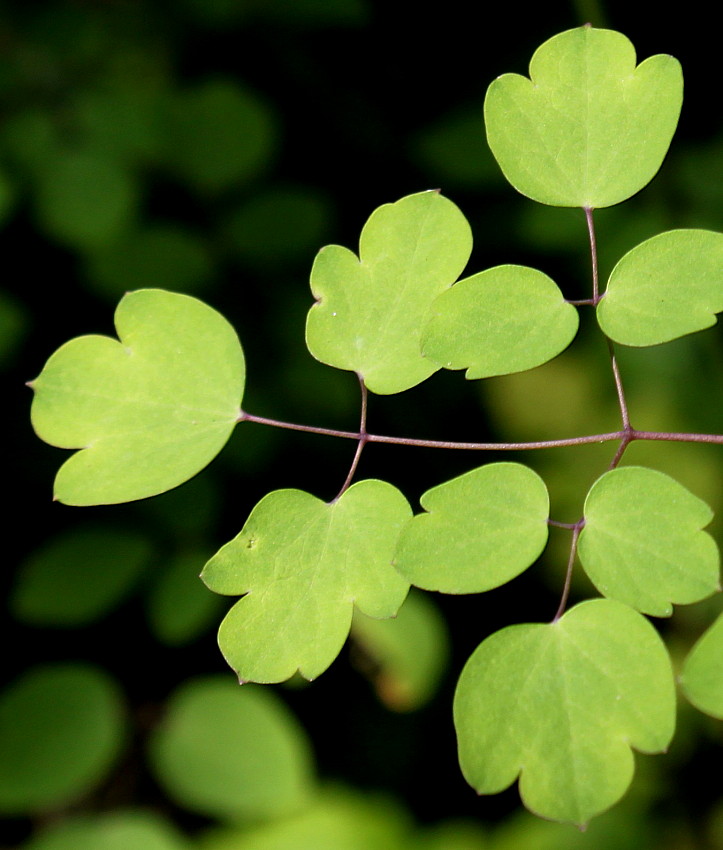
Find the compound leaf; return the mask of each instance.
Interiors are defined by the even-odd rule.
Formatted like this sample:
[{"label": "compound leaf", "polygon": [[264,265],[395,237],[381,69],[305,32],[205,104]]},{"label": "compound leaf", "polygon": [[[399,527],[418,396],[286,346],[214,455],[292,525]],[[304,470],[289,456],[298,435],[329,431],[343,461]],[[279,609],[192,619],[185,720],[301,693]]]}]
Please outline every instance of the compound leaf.
[{"label": "compound leaf", "polygon": [[277,682],[290,678],[297,670],[310,681],[324,671],[338,654],[349,633],[354,605],[371,617],[384,618],[394,616],[407,595],[408,582],[390,565],[400,531],[411,516],[411,509],[399,490],[384,481],[362,480],[351,487],[337,500],[328,504],[303,491],[289,489],[271,492],[256,505],[239,535],[223,547],[205,566],[201,579],[218,594],[246,595],[232,608],[220,626],[219,643],[224,656],[242,681]]},{"label": "compound leaf", "polygon": [[544,273],[524,266],[504,265],[484,271],[461,281],[440,295],[433,303],[422,339],[422,354],[447,369],[467,368],[466,379],[475,379],[527,370],[547,362],[567,347],[575,336],[579,322],[577,310],[565,301],[557,285]]},{"label": "compound leaf", "polygon": [[536,201],[555,206],[604,207],[619,203],[642,189],[659,170],[676,127],[682,101],[682,75],[679,62],[669,55],[652,56],[636,68],[635,49],[628,39],[618,32],[585,26],[558,34],[539,47],[530,61],[530,79],[517,74],[505,74],[494,81],[488,89],[484,108],[488,142],[506,178],[520,192]]},{"label": "compound leaf", "polygon": [[670,477],[660,472],[642,467],[620,467],[604,474],[592,487],[585,501],[585,526],[580,535],[578,549],[580,560],[587,574],[602,594],[626,603],[642,612],[656,616],[669,616],[672,612],[672,603],[685,604],[703,599],[719,589],[719,559],[717,547],[712,537],[701,529],[710,523],[714,515],[708,505]]},{"label": "compound leaf", "polygon": [[698,709],[716,718],[723,719],[723,613],[717,619],[695,644],[686,659],[680,678],[683,690],[689,701]]},{"label": "compound leaf", "polygon": [[426,513],[415,516],[402,532],[394,561],[396,567],[411,583],[424,589],[458,594],[483,592],[506,583],[530,566],[538,557],[546,544],[548,535],[549,497],[544,483],[534,471],[520,464],[503,462],[485,465],[428,490],[419,500]]},{"label": "compound leaf", "polygon": [[657,345],[714,325],[717,313],[723,310],[723,233],[698,229],[667,231],[643,242],[624,255],[612,271],[605,296],[597,306],[597,317],[601,328],[610,338],[624,345],[637,346]]},{"label": "compound leaf", "polygon": [[494,634],[481,643],[463,669],[455,695],[454,714],[458,738],[460,762],[465,778],[481,794],[497,793],[507,788],[519,776],[520,796],[531,811],[549,819],[582,824],[614,804],[624,793],[635,771],[631,747],[650,754],[664,750],[673,736],[675,717],[675,692],[670,660],[656,631],[644,617],[620,602],[598,599],[580,603],[553,624],[515,624]]},{"label": "compound leaf", "polygon": [[80,449],[59,470],[55,483],[55,499],[71,505],[111,504],[153,496],[183,483],[209,464],[229,438],[239,416],[245,378],[244,356],[235,332],[221,315],[195,298],[159,290],[142,290],[126,294],[116,310],[115,323],[120,341],[96,334],[72,339],[52,355],[38,378],[31,385],[35,392],[31,415],[37,436],[56,447]]},{"label": "compound leaf", "polygon": [[370,390],[382,394],[396,393],[411,388],[427,378],[439,368],[420,354],[420,340],[425,316],[433,299],[455,281],[464,268],[471,252],[472,238],[468,223],[457,207],[436,191],[417,193],[378,208],[368,220],[361,234],[359,256],[338,245],[326,246],[317,255],[311,274],[311,287],[317,302],[309,312],[306,331],[307,346],[315,358],[334,367],[357,372]]}]

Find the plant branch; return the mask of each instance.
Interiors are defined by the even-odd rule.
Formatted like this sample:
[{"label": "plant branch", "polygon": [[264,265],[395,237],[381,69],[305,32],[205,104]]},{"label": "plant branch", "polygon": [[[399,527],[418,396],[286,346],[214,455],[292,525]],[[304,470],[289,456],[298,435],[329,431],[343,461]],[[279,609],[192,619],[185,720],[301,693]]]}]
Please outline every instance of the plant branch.
[{"label": "plant branch", "polygon": [[596,237],[593,216],[593,209],[590,207],[584,207],[589,239],[591,256],[592,270],[592,283],[593,287],[592,304],[596,306],[600,299],[599,290],[598,256],[597,257]]},{"label": "plant branch", "polygon": [[339,492],[332,502],[336,502],[350,486],[354,476],[364,447],[368,440],[368,436],[366,428],[367,418],[368,396],[368,392],[362,376],[358,374],[361,392],[361,407],[359,437],[356,450],[347,476]]},{"label": "plant branch", "polygon": [[586,521],[582,518],[571,527],[573,532],[570,549],[570,553],[568,561],[562,595],[558,608],[552,621],[554,623],[558,621],[562,616],[565,610],[569,596],[575,559],[577,554],[577,547],[580,533],[584,526]]}]

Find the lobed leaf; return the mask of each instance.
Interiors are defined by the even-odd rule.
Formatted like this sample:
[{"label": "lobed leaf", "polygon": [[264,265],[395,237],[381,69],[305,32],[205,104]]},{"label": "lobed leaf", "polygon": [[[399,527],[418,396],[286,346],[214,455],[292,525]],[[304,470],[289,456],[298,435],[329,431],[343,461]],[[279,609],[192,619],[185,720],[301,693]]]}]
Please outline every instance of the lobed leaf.
[{"label": "lobed leaf", "polygon": [[542,817],[581,825],[614,804],[626,791],[635,770],[631,747],[650,754],[666,749],[675,728],[675,695],[671,665],[662,641],[647,620],[627,606],[612,600],[595,599],[580,603],[552,624],[524,624],[507,627],[483,641],[464,666],[455,695],[454,710],[461,768],[468,782],[481,794],[497,793],[507,788],[519,776],[520,794],[527,808]]},{"label": "lobed leaf", "polygon": [[421,497],[420,502],[426,513],[415,516],[402,532],[394,559],[395,566],[412,584],[425,589],[457,594],[482,592],[504,584],[522,572],[534,562],[543,550],[548,536],[549,497],[544,483],[534,471],[520,464],[503,462],[485,465],[431,489]]},{"label": "lobed leaf", "polygon": [[437,192],[431,191],[408,196],[392,204],[385,204],[374,212],[363,228],[358,257],[346,248],[334,244],[323,248],[316,257],[311,276],[311,287],[317,302],[309,312],[306,330],[307,346],[314,357],[330,366],[357,372],[371,391],[382,394],[392,394],[408,389],[425,380],[439,368],[420,354],[420,341],[425,316],[433,299],[455,281],[464,268],[471,252],[472,238],[468,223],[457,207]]},{"label": "lobed leaf", "polygon": [[466,379],[476,379],[528,370],[552,359],[569,345],[577,332],[579,321],[577,309],[566,302],[558,287],[548,276],[532,268],[514,265],[504,265],[487,270],[460,281],[433,302],[422,338],[422,354],[447,369],[467,368]]},{"label": "lobed leaf", "polygon": [[353,485],[337,500],[328,504],[301,490],[278,490],[267,495],[256,505],[239,535],[227,544],[206,564],[201,577],[208,587],[219,594],[245,595],[229,612],[219,628],[219,644],[226,659],[242,681],[279,682],[299,672],[310,681],[331,665],[349,634],[354,604],[367,616],[382,618],[394,616],[407,595],[408,582],[390,565],[400,531],[411,516],[411,509],[401,493],[387,482],[366,479]]},{"label": "lobed leaf", "polygon": [[622,601],[642,612],[656,616],[670,616],[673,604],[688,604],[704,598],[720,589],[718,549],[712,537],[702,530],[714,518],[711,509],[679,483],[663,473],[642,467],[619,467],[604,474],[591,488],[585,502],[585,526],[580,535],[578,549],[580,560],[587,574],[603,595]]},{"label": "lobed leaf", "polygon": [[530,78],[508,73],[495,80],[488,89],[484,109],[488,143],[506,178],[520,192],[536,201],[554,206],[605,207],[619,203],[642,189],[659,170],[676,127],[682,102],[682,74],[679,62],[669,55],[654,55],[636,67],[635,48],[622,33],[585,26],[556,35],[538,48],[530,63]]},{"label": "lobed leaf", "polygon": [[111,504],[150,497],[180,485],[205,467],[224,446],[238,419],[245,380],[244,356],[234,330],[220,314],[195,298],[159,290],[141,290],[125,295],[114,314],[119,341],[102,335],[82,336],[68,342],[52,355],[38,378],[30,384],[35,393],[31,414],[34,429],[40,438],[57,447],[81,449],[63,464],[55,480],[55,499],[70,505]]},{"label": "lobed leaf", "polygon": [[667,231],[643,242],[623,256],[611,273],[605,295],[597,307],[597,319],[604,333],[616,342],[632,346],[648,346],[666,342],[716,324],[716,313],[723,311],[723,233],[698,229]]},{"label": "lobed leaf", "polygon": [[723,719],[723,615],[722,613],[696,643],[685,660],[680,678],[681,685],[687,698],[696,708],[718,719]]}]

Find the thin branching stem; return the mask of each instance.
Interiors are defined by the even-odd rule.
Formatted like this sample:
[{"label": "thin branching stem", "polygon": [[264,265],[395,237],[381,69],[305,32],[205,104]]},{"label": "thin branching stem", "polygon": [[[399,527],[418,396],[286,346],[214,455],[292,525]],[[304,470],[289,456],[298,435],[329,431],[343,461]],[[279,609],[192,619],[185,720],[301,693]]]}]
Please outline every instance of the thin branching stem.
[{"label": "thin branching stem", "polygon": [[347,476],[339,492],[332,502],[338,501],[351,484],[357,469],[362,452],[368,440],[368,436],[366,428],[367,420],[368,396],[368,392],[362,376],[358,375],[361,392],[361,409],[359,435],[356,450]]},{"label": "thin branching stem", "polygon": [[585,524],[584,517],[572,526],[572,536],[569,557],[566,572],[565,580],[559,605],[552,622],[555,623],[560,619],[565,611],[570,592],[574,564],[577,554],[577,549],[579,536]]},{"label": "thin branching stem", "polygon": [[592,300],[592,304],[595,305],[600,301],[599,286],[598,257],[597,255],[596,236],[593,215],[593,208],[589,207],[584,208],[587,226],[590,248],[592,268],[592,287],[593,291]]}]

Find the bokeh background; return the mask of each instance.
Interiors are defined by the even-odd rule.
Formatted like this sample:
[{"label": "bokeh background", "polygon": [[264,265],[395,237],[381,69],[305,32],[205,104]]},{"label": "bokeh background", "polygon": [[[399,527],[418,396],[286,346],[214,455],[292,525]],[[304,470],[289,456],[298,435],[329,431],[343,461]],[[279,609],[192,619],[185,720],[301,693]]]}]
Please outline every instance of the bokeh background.
[{"label": "bokeh background", "polygon": [[[356,249],[361,226],[376,206],[424,189],[439,188],[469,217],[476,241],[469,272],[506,262],[534,265],[554,277],[569,298],[587,297],[590,274],[583,213],[537,206],[506,185],[483,140],[482,105],[487,84],[504,71],[526,72],[530,55],[547,37],[587,22],[620,30],[632,40],[640,57],[669,52],[682,61],[687,89],[680,127],[660,175],[633,200],[596,215],[603,278],[626,249],[664,229],[695,226],[720,230],[723,219],[723,150],[718,33],[695,3],[664,14],[658,3],[580,2],[473,4],[459,0],[426,6],[402,0],[39,0],[0,3],[0,369],[6,409],[3,602],[3,689],[0,700],[0,847],[36,850],[294,850],[546,848],[722,848],[721,725],[681,702],[679,730],[669,755],[637,759],[639,773],[626,800],[584,832],[539,821],[521,810],[516,790],[478,799],[459,774],[451,716],[453,685],[466,658],[485,635],[510,622],[550,619],[558,604],[569,537],[554,530],[544,559],[506,587],[475,598],[413,595],[395,624],[357,623],[347,649],[317,683],[238,689],[216,646],[215,631],[229,602],[208,592],[196,577],[207,557],[238,532],[255,501],[276,487],[299,487],[329,500],[343,482],[355,447],[344,441],[244,424],[210,468],[173,493],[132,505],[78,509],[52,503],[52,478],[65,454],[38,441],[29,425],[30,381],[59,344],[80,333],[113,333],[112,310],[124,291],[151,286],[197,295],[222,312],[238,330],[249,364],[245,409],[255,414],[328,427],[355,429],[359,402],[356,378],[313,361],[303,344],[309,273],[316,250],[332,241]],[[371,398],[368,427],[379,433],[456,440],[548,439],[615,429],[619,421],[605,347],[587,315],[571,350],[533,372],[467,384],[460,374],[442,373],[401,396]],[[619,354],[636,428],[721,432],[721,332],[715,328],[663,346]],[[467,453],[369,446],[358,476],[386,478],[415,503],[422,491],[481,462]],[[610,445],[531,453],[523,458],[548,481],[556,520],[576,521],[587,489],[611,460]],[[624,459],[669,472],[721,512],[721,451],[706,446],[634,444]],[[661,626],[677,663],[721,607],[717,598],[681,609]],[[576,576],[574,598],[592,591]]]}]

